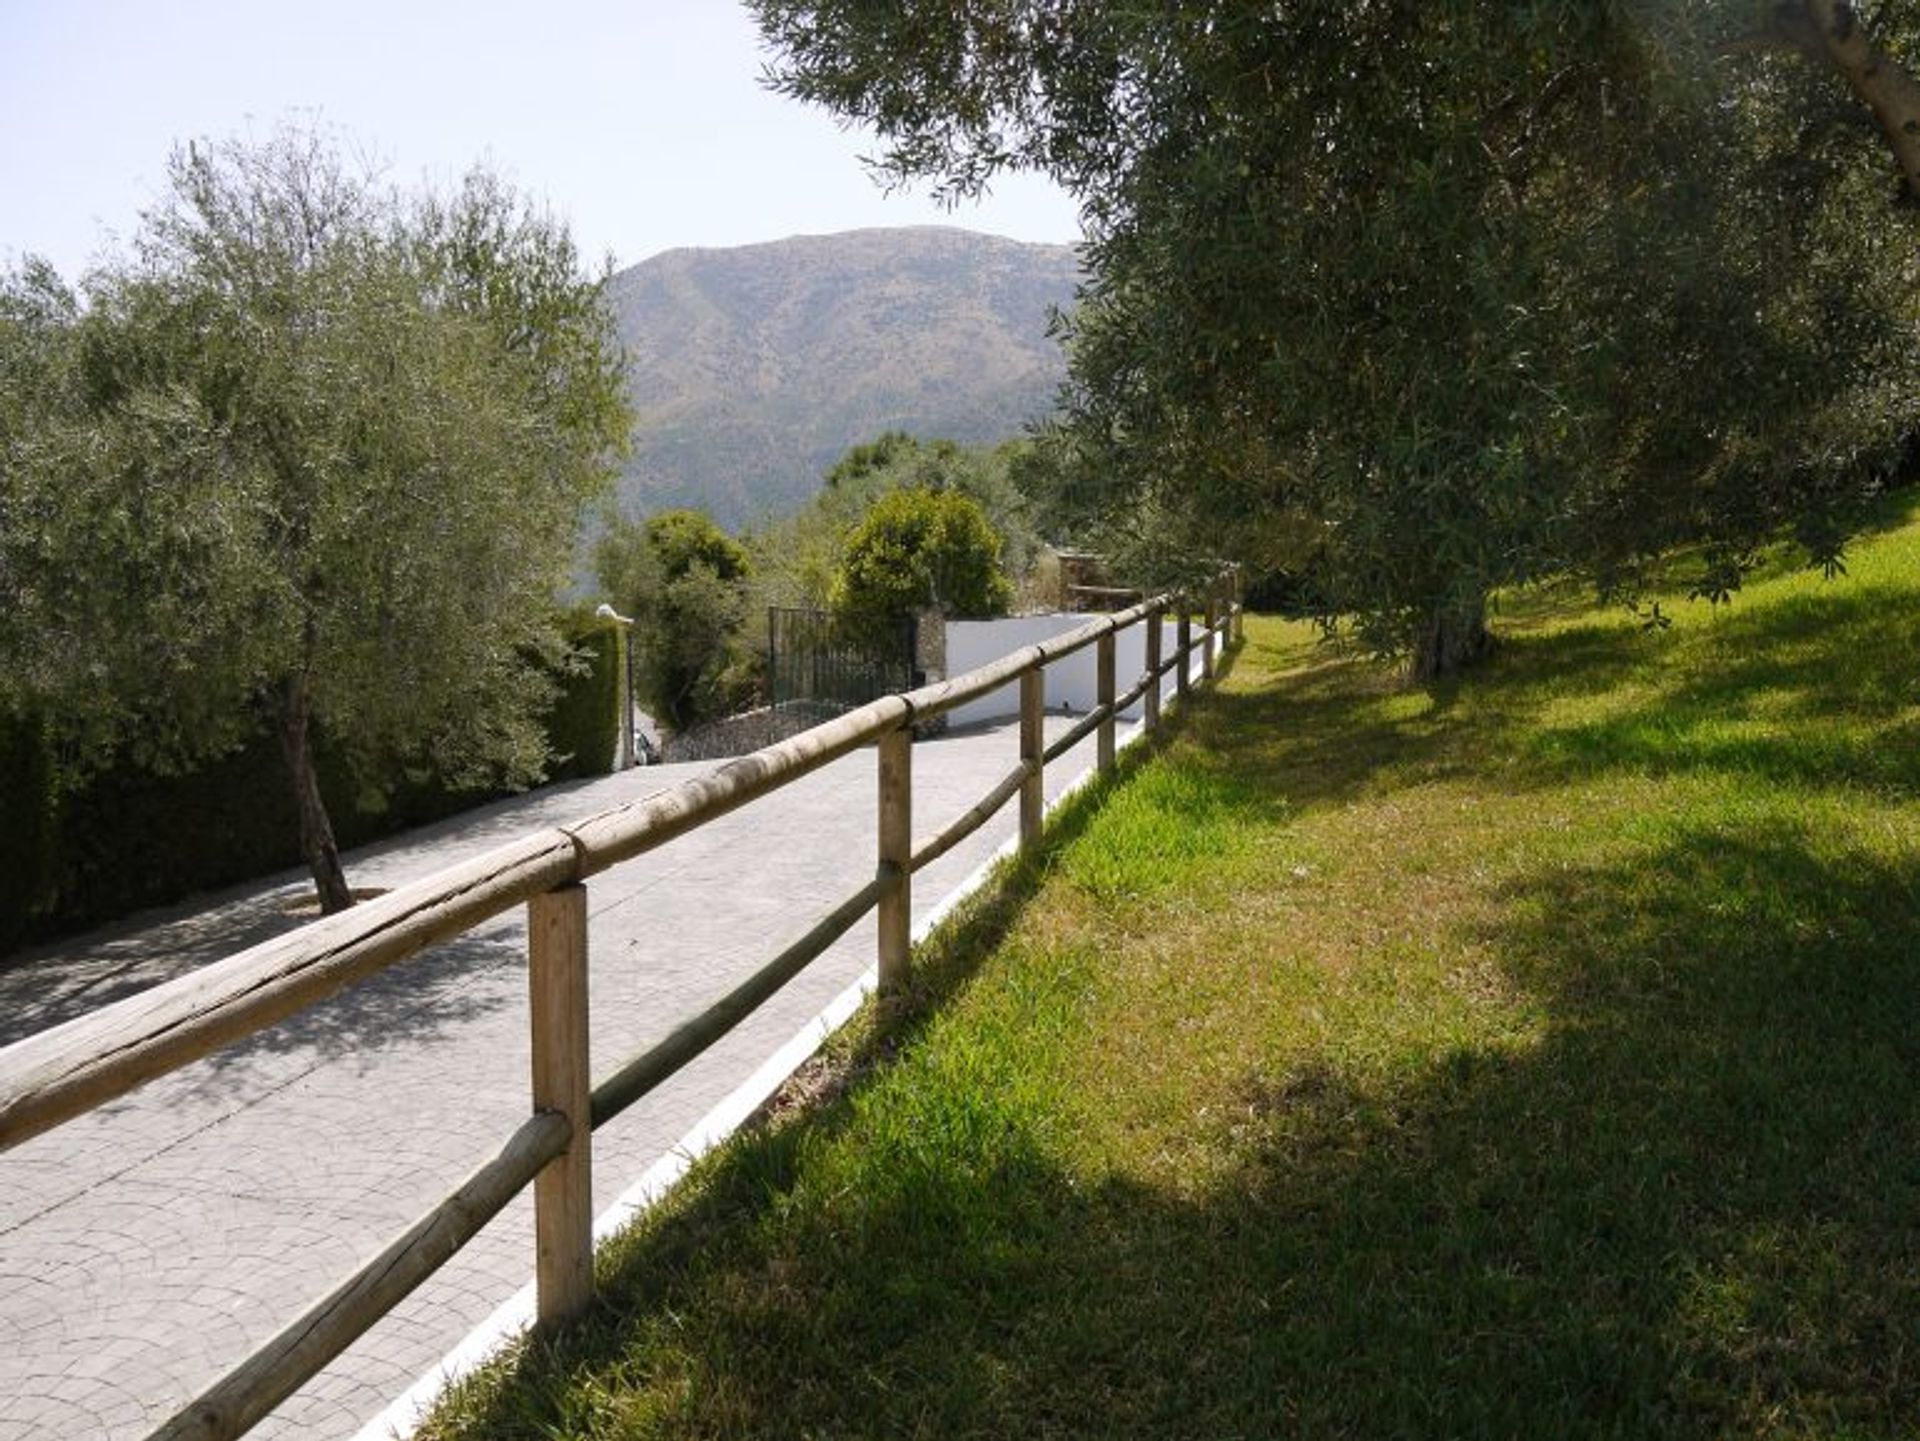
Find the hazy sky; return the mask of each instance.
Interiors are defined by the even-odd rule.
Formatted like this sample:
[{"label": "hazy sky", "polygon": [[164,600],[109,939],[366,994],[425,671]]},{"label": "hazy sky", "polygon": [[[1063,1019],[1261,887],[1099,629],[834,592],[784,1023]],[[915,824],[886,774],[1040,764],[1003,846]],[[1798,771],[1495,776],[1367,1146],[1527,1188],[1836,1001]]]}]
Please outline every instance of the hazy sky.
[{"label": "hazy sky", "polygon": [[448,183],[482,160],[569,220],[584,255],[594,261],[610,250],[621,266],[678,245],[729,245],[874,225],[955,224],[1029,240],[1072,241],[1079,233],[1072,203],[1030,176],[1005,180],[985,203],[945,213],[920,194],[885,196],[856,161],[871,139],[839,130],[830,117],[762,90],[757,31],[733,0],[301,0],[0,0],[0,263],[38,252],[71,279],[111,241],[132,235],[141,209],[159,195],[170,148],[190,138],[270,134],[283,120],[320,121],[381,162],[391,181]]}]

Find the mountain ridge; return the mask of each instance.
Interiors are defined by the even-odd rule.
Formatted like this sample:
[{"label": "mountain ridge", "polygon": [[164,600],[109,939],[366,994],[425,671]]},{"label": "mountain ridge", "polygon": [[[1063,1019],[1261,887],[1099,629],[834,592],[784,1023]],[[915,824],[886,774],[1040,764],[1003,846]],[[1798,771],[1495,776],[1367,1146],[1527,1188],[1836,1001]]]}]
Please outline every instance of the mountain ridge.
[{"label": "mountain ridge", "polygon": [[1080,270],[1073,247],[1016,241],[951,227],[918,226],[797,236],[740,247],[677,247],[614,274],[608,287],[618,335],[629,356],[628,392],[636,415],[634,452],[618,482],[619,503],[631,514],[695,504],[733,528],[798,509],[817,490],[823,471],[849,447],[891,428],[978,444],[1009,438],[1049,410],[1065,369],[1059,347],[1047,334],[1051,307],[1069,307]]}]

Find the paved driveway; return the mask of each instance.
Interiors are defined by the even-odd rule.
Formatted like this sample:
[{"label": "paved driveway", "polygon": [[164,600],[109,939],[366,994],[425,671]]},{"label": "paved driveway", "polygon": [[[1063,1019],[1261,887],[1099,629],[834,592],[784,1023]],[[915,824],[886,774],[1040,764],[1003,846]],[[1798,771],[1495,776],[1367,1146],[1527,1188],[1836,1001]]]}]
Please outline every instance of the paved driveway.
[{"label": "paved driveway", "polygon": [[[274,1333],[444,1194],[526,1115],[528,1068],[523,912],[516,912],[0,1157],[0,1438],[138,1437]],[[761,963],[873,875],[876,764],[869,748],[589,884],[592,1048],[597,1077]],[[531,1199],[523,1195],[461,1254],[259,1428],[259,1437],[350,1436],[526,1282],[531,1270]],[[0,1044],[289,929],[283,907],[304,885],[290,874],[20,958],[0,971]],[[597,1213],[871,963],[875,939],[869,918],[731,1036],[593,1138]],[[545,824],[579,818],[711,767],[655,767],[548,789],[356,852],[347,861],[355,885],[399,885]],[[971,804],[1017,760],[1016,727],[1004,723],[921,744],[915,751],[916,836],[925,836]],[[915,879],[915,916],[923,915],[1013,831],[1014,806]],[[1055,795],[1091,756],[1089,741],[1048,770]]]}]

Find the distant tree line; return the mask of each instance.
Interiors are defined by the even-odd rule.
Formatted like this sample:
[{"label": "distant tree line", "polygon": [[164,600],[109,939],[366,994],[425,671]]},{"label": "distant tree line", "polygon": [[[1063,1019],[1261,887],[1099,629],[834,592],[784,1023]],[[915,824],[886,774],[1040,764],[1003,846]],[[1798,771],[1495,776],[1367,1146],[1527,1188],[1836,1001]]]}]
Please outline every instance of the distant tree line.
[{"label": "distant tree line", "polygon": [[1013,577],[1027,573],[1040,544],[1030,508],[1016,475],[1028,446],[1022,441],[982,449],[892,431],[850,449],[827,473],[812,501],[800,511],[734,539],[698,510],[668,510],[643,519],[611,517],[596,550],[596,572],[604,589],[632,618],[642,700],[670,729],[681,731],[762,701],[768,607],[789,606],[825,612],[850,647],[874,646],[907,616],[981,617],[1004,613],[1014,598]]}]

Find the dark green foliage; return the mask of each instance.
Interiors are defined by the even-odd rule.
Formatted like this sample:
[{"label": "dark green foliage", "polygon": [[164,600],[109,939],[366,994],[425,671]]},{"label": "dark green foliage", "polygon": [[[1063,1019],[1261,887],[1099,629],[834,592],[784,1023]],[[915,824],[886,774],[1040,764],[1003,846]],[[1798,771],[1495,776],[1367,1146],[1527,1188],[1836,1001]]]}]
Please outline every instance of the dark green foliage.
[{"label": "dark green foliage", "polygon": [[36,717],[0,713],[0,952],[21,940],[46,892],[46,872],[57,824],[53,760],[45,728]]},{"label": "dark green foliage", "polygon": [[826,476],[826,486],[869,507],[881,496],[898,489],[952,492],[976,504],[1000,542],[1000,565],[1007,574],[1022,575],[1029,568],[1042,541],[1020,474],[1035,449],[1029,440],[1012,440],[990,447],[960,445],[949,439],[922,440],[902,432],[888,432],[869,445],[854,447]]},{"label": "dark green foliage", "polygon": [[1020,471],[1032,462],[1034,447],[1029,440],[1008,441],[991,447],[965,446],[945,438],[924,440],[902,431],[890,431],[846,451],[826,474],[809,507],[750,535],[761,592],[770,604],[827,609],[853,533],[881,497],[903,488],[955,492],[977,503],[1000,542],[1000,565],[1009,576],[1022,577],[1030,570],[1043,541]]},{"label": "dark green foliage", "polygon": [[[294,807],[283,780],[280,751],[263,718],[235,749],[191,769],[157,773],[127,756],[64,773],[44,749],[42,762],[0,776],[0,856],[28,859],[0,894],[0,948],[65,933],[136,910],[264,875],[301,861]],[[447,785],[426,771],[397,769],[384,791],[369,791],[323,735],[318,744],[319,781],[343,848],[438,819],[498,796],[498,789],[463,789]]]},{"label": "dark green foliage", "polygon": [[[235,750],[189,770],[160,775],[128,760],[96,769],[65,794],[46,898],[45,929],[54,932],[265,874],[299,863],[295,809],[281,774],[282,761],[274,738],[263,723]],[[322,791],[336,820],[340,843],[346,847],[380,832],[376,817],[363,816],[354,805],[354,786],[342,776],[337,757],[320,764]]]},{"label": "dark green foliage", "polygon": [[595,568],[602,585],[634,622],[630,643],[635,647],[636,682],[643,706],[674,732],[727,715],[750,703],[757,689],[757,650],[748,643],[750,559],[747,550],[700,511],[671,509],[640,523],[614,518],[596,550]]},{"label": "dark green foliage", "polygon": [[746,550],[702,512],[691,510],[669,510],[650,517],[645,526],[646,543],[658,561],[664,581],[679,581],[697,568],[703,568],[719,580],[729,582],[742,579],[749,573],[750,563]]},{"label": "dark green foliage", "polygon": [[621,732],[621,710],[627,699],[624,671],[626,643],[621,626],[607,620],[575,614],[564,627],[579,668],[559,676],[559,693],[547,717],[549,748],[555,759],[549,768],[548,779],[559,780],[607,774],[614,768]]},{"label": "dark green foliage", "polygon": [[[300,862],[296,814],[281,774],[283,759],[262,717],[235,749],[193,768],[163,774],[142,766],[133,754],[63,772],[45,725],[30,717],[0,718],[0,949],[69,932],[138,909],[255,878]],[[459,784],[435,773],[429,761],[393,759],[372,787],[322,732],[317,746],[320,786],[343,848],[448,817],[510,792],[497,785]],[[616,754],[624,686],[617,628],[574,614],[562,626],[578,651],[577,664],[555,676],[556,698],[545,719],[548,751],[559,758],[547,780],[607,774]]]},{"label": "dark green foliage", "polygon": [[1299,618],[1325,614],[1329,608],[1328,601],[1310,577],[1276,570],[1248,579],[1242,599],[1249,611]]},{"label": "dark green foliage", "polygon": [[[824,483],[827,488],[834,489],[855,484],[870,476],[887,472],[905,460],[917,456],[921,448],[919,440],[907,431],[889,430],[871,441],[852,446],[825,474]],[[939,441],[935,445],[951,445],[951,442]]]}]

